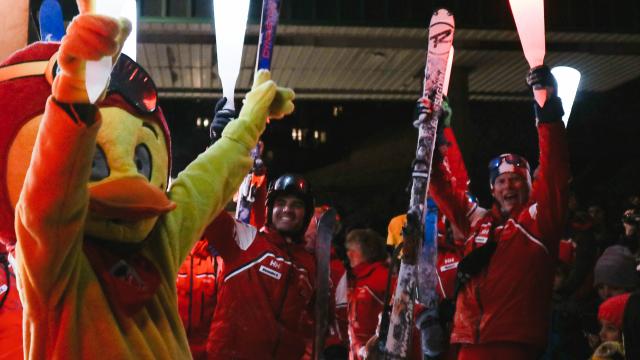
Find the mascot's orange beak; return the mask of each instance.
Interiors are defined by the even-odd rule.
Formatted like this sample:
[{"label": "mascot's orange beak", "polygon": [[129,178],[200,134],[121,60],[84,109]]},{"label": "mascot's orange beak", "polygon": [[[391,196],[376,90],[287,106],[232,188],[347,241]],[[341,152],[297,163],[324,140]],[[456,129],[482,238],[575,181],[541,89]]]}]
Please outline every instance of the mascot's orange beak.
[{"label": "mascot's orange beak", "polygon": [[90,195],[90,211],[98,216],[110,219],[124,219],[136,221],[159,216],[176,208],[176,204],[167,198],[165,193],[142,178],[124,178],[116,180],[110,181],[94,186],[89,189]]}]

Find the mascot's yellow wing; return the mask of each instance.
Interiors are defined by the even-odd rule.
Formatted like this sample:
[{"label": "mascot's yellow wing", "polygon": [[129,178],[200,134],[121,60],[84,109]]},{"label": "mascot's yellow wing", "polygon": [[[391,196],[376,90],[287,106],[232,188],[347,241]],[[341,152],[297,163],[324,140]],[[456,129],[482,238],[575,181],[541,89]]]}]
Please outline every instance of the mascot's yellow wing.
[{"label": "mascot's yellow wing", "polygon": [[222,138],[204,152],[181,172],[172,184],[169,194],[170,199],[177,204],[176,209],[162,217],[159,224],[165,243],[175,247],[171,252],[173,256],[172,271],[175,276],[180,265],[201,235],[205,228],[218,214],[231,199],[253,164],[249,152],[256,144],[260,135],[264,130],[266,115],[266,111],[259,115],[245,116],[241,113],[239,118],[229,123],[223,134]]}]

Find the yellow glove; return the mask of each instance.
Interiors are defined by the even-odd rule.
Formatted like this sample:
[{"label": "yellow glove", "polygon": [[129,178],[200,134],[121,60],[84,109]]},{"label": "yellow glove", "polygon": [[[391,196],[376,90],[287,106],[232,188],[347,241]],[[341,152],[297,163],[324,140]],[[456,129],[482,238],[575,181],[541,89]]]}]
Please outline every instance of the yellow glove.
[{"label": "yellow glove", "polygon": [[279,119],[293,112],[294,108],[293,100],[295,95],[292,89],[277,87],[274,81],[271,80],[270,72],[266,70],[260,70],[255,76],[252,89],[245,97],[244,104],[236,121],[231,121],[224,130],[223,135],[246,144],[250,148],[254,147],[260,135],[264,131],[267,117],[274,119]]},{"label": "yellow glove", "polygon": [[[275,95],[269,107],[269,112],[268,117],[271,119],[280,119],[287,115],[292,113],[294,109],[293,99],[295,98],[295,94],[293,90],[289,88],[276,87]],[[272,82],[270,72],[267,70],[259,70],[256,74],[252,88],[252,92],[267,82]],[[249,99],[249,93],[246,98]]]},{"label": "yellow glove", "polygon": [[[131,29],[131,24],[126,18],[116,19],[102,15],[90,14],[82,14],[75,17],[68,27],[66,36],[62,40],[58,55],[58,65],[61,72],[55,77],[52,87],[52,94],[57,101],[68,103],[89,103],[85,85],[85,65],[88,60],[96,61],[105,56],[112,56],[115,62]],[[100,98],[104,97],[103,93]]]}]

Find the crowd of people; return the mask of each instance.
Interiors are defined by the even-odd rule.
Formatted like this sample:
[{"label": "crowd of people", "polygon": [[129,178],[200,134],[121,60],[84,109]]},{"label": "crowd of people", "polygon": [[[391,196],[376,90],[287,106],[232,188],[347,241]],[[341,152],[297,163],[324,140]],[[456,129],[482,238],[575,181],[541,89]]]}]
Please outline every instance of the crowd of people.
[{"label": "crowd of people", "polygon": [[[399,263],[406,262],[410,248],[400,252],[407,215],[391,218],[386,239],[371,229],[352,228],[336,219],[328,264],[330,288],[319,290],[316,251],[318,223],[331,204],[316,204],[310,183],[301,175],[285,174],[264,185],[264,201],[254,201],[250,224],[239,221],[224,209],[252,165],[249,150],[256,146],[267,117],[275,119],[293,111],[293,91],[277,87],[267,72],[259,72],[240,114],[221,109],[212,123],[212,145],[168,186],[170,139],[164,117],[156,104],[114,82],[124,74],[112,73],[113,86],[103,93],[100,106],[89,103],[84,86],[84,62],[112,55],[116,58],[129,30],[128,23],[86,13],[73,19],[62,45],[35,45],[9,58],[2,67],[21,71],[23,62],[49,63],[56,55],[60,73],[9,77],[20,84],[0,81],[0,91],[30,91],[38,110],[15,120],[13,111],[2,114],[23,147],[8,146],[7,154],[1,174],[8,190],[2,193],[0,299],[0,358],[112,358],[279,359],[376,359],[385,357],[380,325],[392,299]],[[534,172],[526,158],[508,152],[490,160],[488,182],[494,202],[483,209],[469,192],[469,179],[452,129],[448,126],[451,109],[438,110],[422,100],[417,113],[430,113],[441,120],[428,193],[440,213],[437,229],[438,307],[415,306],[409,359],[640,359],[640,277],[640,197],[632,195],[619,223],[620,232],[611,229],[600,206],[582,209],[571,195],[569,157],[556,82],[547,66],[531,69],[526,79],[532,91],[545,91],[533,103],[540,147],[539,167]],[[128,78],[130,83],[145,71],[129,58],[120,57],[113,71],[134,69]],[[320,290],[330,292],[327,304],[315,303]],[[326,333],[314,333],[319,321],[328,322]]]}]

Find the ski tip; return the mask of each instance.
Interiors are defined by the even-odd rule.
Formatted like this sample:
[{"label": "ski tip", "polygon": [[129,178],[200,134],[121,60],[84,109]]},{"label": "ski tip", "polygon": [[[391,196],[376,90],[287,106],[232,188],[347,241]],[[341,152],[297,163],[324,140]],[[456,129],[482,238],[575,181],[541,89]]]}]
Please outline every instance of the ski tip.
[{"label": "ski tip", "polygon": [[444,16],[449,17],[453,16],[453,12],[447,8],[443,7],[437,9],[433,12],[432,16],[438,17],[439,16]]},{"label": "ski tip", "polygon": [[435,26],[441,25],[445,25],[453,29],[455,28],[455,22],[453,14],[448,9],[444,8],[440,8],[435,10],[431,18],[429,27],[431,28]]},{"label": "ski tip", "polygon": [[442,8],[435,9],[433,12],[432,17],[453,17],[453,11],[450,10],[444,7],[440,7]]},{"label": "ski tip", "polygon": [[319,220],[319,224],[328,222],[333,223],[335,223],[336,217],[337,214],[335,209],[331,207],[330,207],[323,213]]}]

